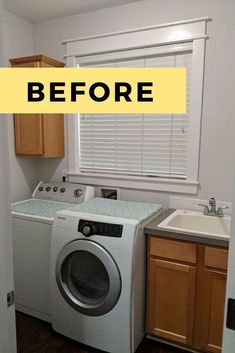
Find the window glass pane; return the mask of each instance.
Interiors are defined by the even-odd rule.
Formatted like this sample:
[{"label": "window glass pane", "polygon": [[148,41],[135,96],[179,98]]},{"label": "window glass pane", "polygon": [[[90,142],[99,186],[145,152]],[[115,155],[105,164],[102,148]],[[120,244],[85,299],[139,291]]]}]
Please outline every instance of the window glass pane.
[{"label": "window glass pane", "polygon": [[136,67],[186,67],[187,73],[187,114],[183,115],[168,114],[143,114],[129,115],[125,114],[109,115],[102,114],[92,115],[81,115],[79,120],[80,162],[80,168],[82,172],[96,172],[134,175],[185,178],[187,177],[188,148],[189,118],[190,112],[189,112],[191,77],[191,71],[192,51],[187,52],[138,58],[117,60],[113,62],[98,63],[87,66],[95,67],[97,66]]}]

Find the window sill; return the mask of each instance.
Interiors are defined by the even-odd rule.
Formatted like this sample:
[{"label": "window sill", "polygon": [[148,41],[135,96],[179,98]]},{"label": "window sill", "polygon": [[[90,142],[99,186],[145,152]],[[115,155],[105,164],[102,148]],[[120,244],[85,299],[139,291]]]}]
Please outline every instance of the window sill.
[{"label": "window sill", "polygon": [[107,174],[77,173],[68,172],[69,180],[71,182],[76,182],[80,183],[93,185],[98,186],[105,186],[135,189],[147,190],[163,192],[170,192],[184,194],[197,194],[199,182],[195,181],[190,181],[186,180],[149,177],[145,177],[116,175]]}]

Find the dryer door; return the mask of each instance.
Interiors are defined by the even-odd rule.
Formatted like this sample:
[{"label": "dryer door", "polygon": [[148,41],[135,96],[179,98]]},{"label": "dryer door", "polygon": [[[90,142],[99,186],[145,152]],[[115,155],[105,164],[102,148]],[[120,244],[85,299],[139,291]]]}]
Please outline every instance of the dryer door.
[{"label": "dryer door", "polygon": [[57,260],[56,269],[56,280],[61,293],[69,305],[79,312],[91,316],[99,316],[108,312],[114,307],[118,300],[121,292],[121,278],[119,270],[115,261],[109,252],[98,243],[88,240],[76,240],[65,246],[61,251]]}]

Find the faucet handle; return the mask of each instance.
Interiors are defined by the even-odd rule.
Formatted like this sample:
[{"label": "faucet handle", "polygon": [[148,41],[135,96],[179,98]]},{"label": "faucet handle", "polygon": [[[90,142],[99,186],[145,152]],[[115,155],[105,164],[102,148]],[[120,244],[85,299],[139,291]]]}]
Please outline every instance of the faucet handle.
[{"label": "faucet handle", "polygon": [[226,209],[230,209],[230,206],[221,206],[217,209],[223,209],[221,210]]},{"label": "faucet handle", "polygon": [[204,215],[208,215],[209,213],[209,209],[208,205],[202,204],[199,203],[198,206],[204,207],[203,215],[204,213]]},{"label": "faucet handle", "polygon": [[224,211],[224,209],[228,209],[231,207],[227,206],[220,206],[217,211],[217,216],[219,217],[223,217],[224,215],[223,209]]}]

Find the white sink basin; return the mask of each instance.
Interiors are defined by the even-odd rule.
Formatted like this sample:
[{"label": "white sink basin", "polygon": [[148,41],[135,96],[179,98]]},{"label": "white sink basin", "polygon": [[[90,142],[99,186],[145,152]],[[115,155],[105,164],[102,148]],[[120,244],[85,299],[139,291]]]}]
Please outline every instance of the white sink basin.
[{"label": "white sink basin", "polygon": [[158,228],[166,230],[175,231],[183,233],[191,233],[195,235],[201,236],[205,236],[214,238],[218,238],[229,239],[230,235],[231,216],[225,216],[221,218],[212,216],[204,216],[201,212],[181,210],[176,210],[162,222],[158,226]]}]

